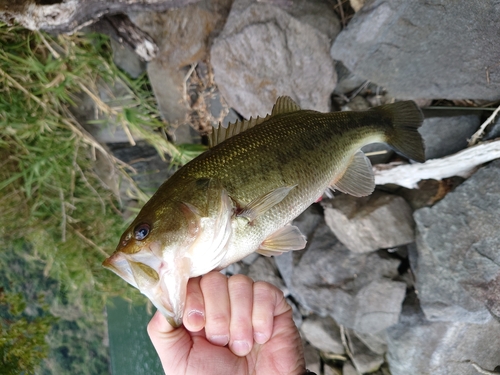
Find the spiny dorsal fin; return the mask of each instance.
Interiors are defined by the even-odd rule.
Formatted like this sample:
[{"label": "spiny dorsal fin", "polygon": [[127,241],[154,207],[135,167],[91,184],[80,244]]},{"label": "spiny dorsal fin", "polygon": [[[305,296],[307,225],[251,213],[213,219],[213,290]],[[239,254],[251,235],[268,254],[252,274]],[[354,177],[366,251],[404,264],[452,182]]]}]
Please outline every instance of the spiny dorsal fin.
[{"label": "spiny dorsal fin", "polygon": [[234,123],[229,123],[227,127],[221,126],[223,125],[219,123],[218,127],[213,127],[212,132],[208,137],[209,141],[209,147],[211,148],[234,136],[258,125],[269,119],[272,115],[268,115],[263,118],[258,117],[247,120],[237,121]]},{"label": "spiny dorsal fin", "polygon": [[271,116],[279,114],[286,113],[295,112],[301,110],[301,108],[288,96],[282,96],[277,99],[277,100],[272,110]]},{"label": "spiny dorsal fin", "polygon": [[343,175],[339,180],[332,184],[332,188],[351,195],[358,197],[366,196],[372,193],[375,187],[374,176],[370,161],[362,151],[358,151],[354,156]]},{"label": "spiny dorsal fin", "polygon": [[227,127],[223,127],[220,123],[217,127],[213,127],[212,132],[209,136],[209,147],[211,148],[234,136],[262,123],[271,117],[278,114],[294,112],[301,110],[301,109],[289,96],[280,96],[277,100],[272,110],[272,113],[263,118],[258,117],[247,120],[237,121],[234,123],[230,123]]}]

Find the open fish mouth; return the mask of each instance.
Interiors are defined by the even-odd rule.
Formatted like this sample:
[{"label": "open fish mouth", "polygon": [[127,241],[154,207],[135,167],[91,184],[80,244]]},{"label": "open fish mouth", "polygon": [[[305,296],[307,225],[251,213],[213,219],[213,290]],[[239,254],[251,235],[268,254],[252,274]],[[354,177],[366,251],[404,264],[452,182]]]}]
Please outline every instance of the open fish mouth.
[{"label": "open fish mouth", "polygon": [[[163,261],[152,262],[150,257],[148,264],[136,260],[147,256],[136,254],[131,255],[120,252],[116,252],[103,262],[103,267],[107,268],[119,276],[146,296],[165,317],[172,326],[176,327],[182,325],[182,315],[184,308],[187,280],[187,276],[182,276],[182,269],[174,269],[174,273],[168,270]],[[155,263],[156,267],[152,268],[150,263]]]}]

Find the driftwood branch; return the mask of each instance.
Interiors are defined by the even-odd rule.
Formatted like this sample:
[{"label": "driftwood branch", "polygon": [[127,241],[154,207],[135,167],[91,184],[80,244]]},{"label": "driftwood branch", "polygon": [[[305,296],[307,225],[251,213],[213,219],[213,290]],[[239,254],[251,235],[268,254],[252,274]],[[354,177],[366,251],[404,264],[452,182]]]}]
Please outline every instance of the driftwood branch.
[{"label": "driftwood branch", "polygon": [[408,188],[417,188],[419,181],[426,179],[432,179],[439,180],[454,176],[468,177],[474,172],[476,168],[484,163],[500,158],[500,139],[482,143],[464,150],[452,155],[438,159],[432,159],[420,164],[385,164],[373,166],[376,185],[395,184]]},{"label": "driftwood branch", "polygon": [[183,6],[200,0],[56,0],[48,0],[44,1],[36,0],[6,0],[0,2],[0,20],[9,23],[16,22],[31,30],[43,30],[57,32],[71,32],[96,21],[104,15],[112,15],[122,13],[141,11],[163,11],[170,8]]}]

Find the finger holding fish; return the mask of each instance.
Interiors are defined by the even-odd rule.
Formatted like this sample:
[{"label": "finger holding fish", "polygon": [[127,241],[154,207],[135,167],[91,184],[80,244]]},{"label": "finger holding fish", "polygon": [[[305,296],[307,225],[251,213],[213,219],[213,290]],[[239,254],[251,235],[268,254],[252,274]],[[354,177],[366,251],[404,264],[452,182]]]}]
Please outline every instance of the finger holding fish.
[{"label": "finger holding fish", "polygon": [[[248,354],[255,344],[265,344],[272,335],[274,315],[277,311],[281,311],[284,299],[281,291],[265,282],[255,282],[245,275],[235,275],[229,278],[218,272],[211,272],[201,277],[189,279],[183,324],[189,332],[197,332],[213,344],[220,346],[228,346],[237,356],[244,356]],[[290,307],[284,302],[285,309]],[[268,298],[272,295],[276,298]]]}]

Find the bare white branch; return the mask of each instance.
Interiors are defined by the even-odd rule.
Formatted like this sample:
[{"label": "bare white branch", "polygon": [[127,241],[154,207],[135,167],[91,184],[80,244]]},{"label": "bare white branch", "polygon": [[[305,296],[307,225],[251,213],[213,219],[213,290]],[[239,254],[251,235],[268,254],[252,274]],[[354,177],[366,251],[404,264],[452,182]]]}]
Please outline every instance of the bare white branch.
[{"label": "bare white branch", "polygon": [[383,164],[374,166],[375,182],[377,185],[394,184],[408,188],[417,188],[419,181],[426,179],[442,180],[442,179],[454,176],[468,177],[474,172],[476,168],[484,163],[500,158],[500,138],[492,141],[482,143],[472,147],[463,150],[455,154],[438,159],[434,159],[428,160],[424,163],[414,164]]}]

